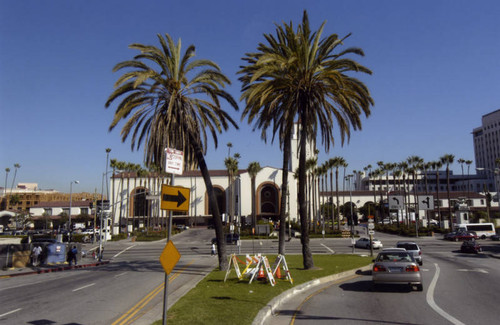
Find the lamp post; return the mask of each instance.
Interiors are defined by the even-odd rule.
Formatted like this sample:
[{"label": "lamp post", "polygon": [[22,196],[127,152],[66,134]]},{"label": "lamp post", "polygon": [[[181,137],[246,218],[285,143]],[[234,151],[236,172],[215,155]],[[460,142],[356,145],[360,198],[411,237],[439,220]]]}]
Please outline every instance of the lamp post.
[{"label": "lamp post", "polygon": [[350,194],[350,203],[349,201],[350,206],[350,210],[351,228],[351,234],[352,240],[351,238],[352,248],[352,253],[355,253],[355,249],[354,230],[354,223],[353,214],[352,199],[352,195],[351,178],[354,176],[350,174],[351,175],[348,175],[344,178],[348,181],[348,185]]},{"label": "lamp post", "polygon": [[70,182],[70,190],[69,207],[69,214],[68,212],[69,218],[69,229],[68,238],[68,242],[71,242],[71,236],[72,230],[71,219],[72,201],[72,184],[75,183],[75,184],[79,184],[79,181],[75,180]]},{"label": "lamp post", "polygon": [[[476,170],[479,171],[487,171],[491,172],[493,176],[494,186],[494,190],[497,196],[497,200],[500,210],[500,198],[499,194],[497,190],[497,185],[496,176],[499,172],[499,169],[496,168],[493,170],[487,168],[477,167]],[[488,222],[490,222],[490,216],[488,212]]]}]

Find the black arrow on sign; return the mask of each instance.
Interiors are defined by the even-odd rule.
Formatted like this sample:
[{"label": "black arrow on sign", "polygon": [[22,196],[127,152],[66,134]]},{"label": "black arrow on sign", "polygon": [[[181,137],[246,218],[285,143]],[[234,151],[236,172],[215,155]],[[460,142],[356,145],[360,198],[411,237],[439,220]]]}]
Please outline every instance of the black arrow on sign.
[{"label": "black arrow on sign", "polygon": [[170,202],[177,202],[177,207],[178,207],[183,204],[186,200],[186,199],[180,191],[179,190],[177,195],[164,194],[162,198],[163,201]]}]

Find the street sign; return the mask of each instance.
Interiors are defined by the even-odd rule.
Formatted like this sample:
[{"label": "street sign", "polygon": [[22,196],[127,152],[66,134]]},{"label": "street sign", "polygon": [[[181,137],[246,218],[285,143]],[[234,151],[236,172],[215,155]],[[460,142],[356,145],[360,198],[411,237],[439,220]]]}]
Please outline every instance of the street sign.
[{"label": "street sign", "polygon": [[161,209],[165,210],[176,211],[189,211],[189,205],[190,189],[185,187],[175,186],[163,185],[161,195]]},{"label": "street sign", "polygon": [[418,196],[418,209],[421,210],[434,210],[434,199],[432,195],[425,195],[423,196]]},{"label": "street sign", "polygon": [[392,210],[398,210],[403,208],[404,206],[404,201],[403,196],[399,196],[389,196],[389,209]]},{"label": "street sign", "polygon": [[370,235],[374,235],[375,233],[375,231],[373,230],[369,230],[368,233]]},{"label": "street sign", "polygon": [[172,241],[169,241],[162,252],[160,256],[160,262],[166,273],[166,274],[170,274],[173,269],[179,260],[181,256],[179,252],[175,246]]},{"label": "street sign", "polygon": [[166,172],[169,173],[177,175],[182,175],[183,171],[184,156],[183,151],[180,151],[175,149],[169,148],[165,148],[166,154]]},{"label": "street sign", "polygon": [[375,227],[376,226],[372,223],[368,223],[368,228],[369,230],[373,230]]}]

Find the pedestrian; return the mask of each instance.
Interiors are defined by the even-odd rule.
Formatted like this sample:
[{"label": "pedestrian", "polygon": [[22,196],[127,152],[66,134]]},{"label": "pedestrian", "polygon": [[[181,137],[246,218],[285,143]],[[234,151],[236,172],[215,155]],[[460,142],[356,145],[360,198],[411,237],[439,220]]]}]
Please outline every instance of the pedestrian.
[{"label": "pedestrian", "polygon": [[33,266],[38,266],[39,264],[39,257],[42,251],[42,248],[38,245],[37,245],[33,248],[32,257],[32,262]]},{"label": "pedestrian", "polygon": [[215,243],[212,243],[211,250],[211,256],[217,255],[216,254],[216,248]]},{"label": "pedestrian", "polygon": [[77,257],[78,251],[76,247],[77,246],[73,246],[68,253],[68,260],[70,267],[72,264],[73,261],[75,266],[76,264],[77,266]]}]

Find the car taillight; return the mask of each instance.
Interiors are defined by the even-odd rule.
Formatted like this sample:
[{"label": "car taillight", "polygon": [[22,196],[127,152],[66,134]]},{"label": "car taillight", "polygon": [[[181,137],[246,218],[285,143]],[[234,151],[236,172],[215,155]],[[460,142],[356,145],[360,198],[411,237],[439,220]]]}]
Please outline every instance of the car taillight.
[{"label": "car taillight", "polygon": [[419,251],[419,255],[423,254],[421,253],[423,252]]},{"label": "car taillight", "polygon": [[381,265],[374,265],[373,268],[373,272],[383,272],[387,271],[385,267]]},{"label": "car taillight", "polygon": [[417,272],[419,271],[419,267],[416,265],[409,265],[407,266],[406,267],[406,272]]}]

